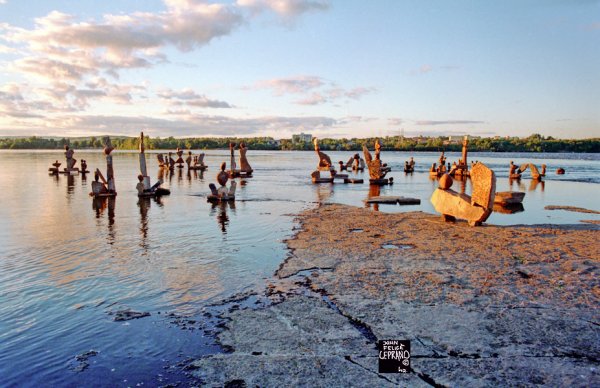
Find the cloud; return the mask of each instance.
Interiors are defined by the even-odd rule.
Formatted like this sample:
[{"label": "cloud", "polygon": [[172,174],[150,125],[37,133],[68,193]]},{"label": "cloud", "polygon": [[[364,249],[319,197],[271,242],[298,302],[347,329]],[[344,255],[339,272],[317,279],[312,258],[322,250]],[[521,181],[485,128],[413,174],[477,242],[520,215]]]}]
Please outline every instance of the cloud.
[{"label": "cloud", "polygon": [[170,102],[172,105],[181,106],[203,107],[214,108],[232,108],[233,106],[224,101],[208,99],[206,96],[198,94],[190,89],[184,89],[180,91],[174,91],[170,89],[166,89],[157,93],[158,97]]},{"label": "cloud", "polygon": [[416,126],[417,125],[429,126],[442,125],[460,125],[479,124],[483,124],[487,123],[483,121],[463,120],[444,120],[440,121],[428,120],[421,120],[419,121],[415,121]]},{"label": "cloud", "polygon": [[[427,129],[422,131],[412,130],[406,130],[404,135],[407,137],[428,136],[436,137],[463,136],[469,134],[467,131],[445,130]],[[498,133],[491,131],[477,131],[476,133],[472,133],[473,135],[482,136],[492,136]]]},{"label": "cloud", "polygon": [[[304,12],[327,9],[326,2],[303,0],[247,0],[232,4],[211,3],[199,0],[163,0],[167,10],[158,13],[138,12],[121,15],[106,14],[100,21],[79,21],[72,15],[54,11],[43,17],[35,19],[35,27],[29,30],[4,24],[2,28],[4,41],[19,45],[25,45],[35,54],[44,54],[57,49],[62,51],[63,56],[69,54],[80,55],[83,51],[88,57],[94,55],[97,60],[101,54],[108,57],[110,63],[124,67],[148,66],[146,56],[156,54],[156,50],[172,45],[181,51],[189,51],[207,45],[214,39],[228,35],[248,21],[247,8],[260,12],[271,11],[287,17],[298,17]],[[74,58],[67,58],[66,62],[70,63]]]},{"label": "cloud", "polygon": [[376,89],[374,88],[357,87],[350,90],[344,93],[345,96],[349,98],[357,100],[361,98],[363,96],[367,94],[372,93],[376,91]]},{"label": "cloud", "polygon": [[114,84],[101,77],[97,77],[84,84],[76,85],[69,82],[56,82],[51,86],[33,86],[25,83],[21,84],[11,83],[0,87],[0,112],[6,116],[26,118],[37,118],[57,113],[74,112],[79,112],[90,106],[94,100],[104,100],[119,104],[130,103],[132,99],[132,93],[144,91],[145,87],[137,85]]},{"label": "cloud", "polygon": [[291,117],[269,116],[250,118],[234,118],[223,116],[189,114],[173,119],[164,119],[145,116],[132,117],[126,116],[86,115],[88,116],[69,115],[49,120],[49,128],[61,133],[77,133],[123,135],[136,136],[141,128],[150,135],[155,136],[246,136],[255,135],[266,131],[277,132],[288,132],[325,129],[333,128],[337,122],[334,118],[316,116],[308,117]]},{"label": "cloud", "polygon": [[298,76],[294,77],[282,78],[258,81],[254,86],[246,87],[244,88],[257,90],[262,89],[271,89],[275,95],[280,96],[286,94],[302,94],[314,89],[321,87],[325,84],[324,80],[320,77],[314,76]]},{"label": "cloud", "polygon": [[401,118],[388,118],[388,125],[391,126],[398,126],[404,123],[405,121]]},{"label": "cloud", "polygon": [[363,123],[372,122],[376,120],[378,120],[377,119],[373,117],[353,116],[347,116],[338,120],[337,123],[339,125],[344,125],[356,123]]},{"label": "cloud", "polygon": [[289,94],[300,95],[304,97],[295,100],[294,103],[301,105],[319,105],[327,103],[333,103],[342,98],[346,98],[358,100],[365,95],[377,91],[372,87],[358,87],[348,90],[340,87],[334,83],[317,76],[302,75],[293,77],[271,79],[258,81],[254,85],[243,87],[244,90],[254,90],[267,89],[271,90],[275,96],[281,96]]},{"label": "cloud", "polygon": [[22,118],[26,119],[33,118],[39,118],[43,117],[43,113],[50,111],[58,111],[63,109],[47,101],[35,98],[27,98],[25,90],[26,86],[14,83],[10,83],[0,87],[0,114],[5,117]]},{"label": "cloud", "polygon": [[329,8],[329,1],[307,0],[237,0],[237,5],[251,10],[254,14],[261,13],[267,10],[272,11],[279,15],[287,18],[296,17],[304,13],[312,11],[323,11]]},{"label": "cloud", "polygon": [[303,105],[319,105],[327,102],[327,98],[322,95],[319,93],[312,93],[311,95],[301,99],[295,101],[296,104]]},{"label": "cloud", "polygon": [[[163,0],[166,9],[158,12],[135,12],[127,14],[105,14],[101,18],[82,21],[75,16],[57,11],[53,11],[35,20],[33,28],[22,28],[0,22],[0,53],[17,54],[17,58],[3,64],[2,70],[25,77],[31,85],[23,95],[25,99],[34,97],[30,106],[41,106],[39,98],[48,98],[47,104],[53,110],[86,109],[94,100],[108,100],[119,103],[129,103],[136,98],[135,94],[146,90],[108,82],[108,78],[118,81],[121,70],[150,68],[168,62],[167,50],[173,48],[183,52],[194,50],[207,45],[215,39],[229,35],[250,21],[254,13],[271,13],[278,17],[295,18],[307,12],[328,9],[325,1],[297,0],[277,0],[226,2],[218,3],[201,0]],[[211,99],[199,94],[190,97],[172,92],[170,99],[174,105],[220,108],[231,108],[230,103]],[[10,112],[23,112],[27,103],[11,106]]]},{"label": "cloud", "polygon": [[450,65],[434,66],[427,64],[423,65],[417,69],[410,70],[409,74],[414,75],[422,75],[438,70],[451,71],[455,70],[460,69],[460,67],[455,65]]}]

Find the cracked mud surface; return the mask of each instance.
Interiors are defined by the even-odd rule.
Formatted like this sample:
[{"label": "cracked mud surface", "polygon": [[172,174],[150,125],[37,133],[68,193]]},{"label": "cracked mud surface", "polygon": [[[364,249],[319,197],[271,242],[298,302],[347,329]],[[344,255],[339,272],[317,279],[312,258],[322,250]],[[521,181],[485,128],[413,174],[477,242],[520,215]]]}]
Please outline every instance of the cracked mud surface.
[{"label": "cracked mud surface", "polygon": [[[513,227],[488,226],[472,228],[463,223],[445,224],[438,217],[419,213],[384,214],[342,205],[326,205],[304,212],[299,218],[302,228],[288,243],[290,254],[262,295],[254,296],[266,300],[259,307],[235,309],[223,313],[224,325],[217,339],[232,352],[205,357],[194,362],[196,376],[210,385],[244,384],[251,386],[468,386],[513,385],[596,386],[600,384],[600,324],[599,227],[571,228],[567,226]],[[409,339],[411,343],[413,374],[378,374],[377,339]]]}]

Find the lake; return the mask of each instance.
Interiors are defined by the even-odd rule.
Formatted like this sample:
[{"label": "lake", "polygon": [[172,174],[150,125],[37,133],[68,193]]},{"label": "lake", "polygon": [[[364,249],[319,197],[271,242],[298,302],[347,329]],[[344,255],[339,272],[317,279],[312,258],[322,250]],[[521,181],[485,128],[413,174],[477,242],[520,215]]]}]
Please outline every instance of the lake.
[{"label": "lake", "polygon": [[[211,336],[222,301],[236,294],[261,290],[287,254],[285,240],[293,235],[294,214],[326,202],[363,206],[369,195],[369,184],[311,184],[310,174],[318,162],[314,152],[248,151],[248,158],[254,170],[254,177],[238,181],[235,204],[220,206],[207,203],[208,184],[214,181],[220,162],[229,160],[229,150],[209,150],[205,159],[210,168],[204,173],[188,173],[186,169],[166,175],[164,187],[171,189],[171,195],[157,200],[138,200],[135,187],[139,170],[137,152],[113,151],[117,198],[98,202],[89,197],[93,176],[49,176],[47,169],[56,158],[65,164],[62,151],[0,151],[3,168],[0,179],[3,194],[0,221],[0,386],[118,386],[191,384],[184,368],[189,359],[223,351]],[[497,191],[525,191],[524,211],[513,214],[492,213],[487,223],[504,225],[529,224],[578,224],[582,220],[600,220],[599,215],[545,210],[546,205],[574,206],[597,210],[600,193],[600,154],[469,153],[469,159],[484,162],[497,173]],[[379,194],[421,198],[420,206],[378,205],[377,212],[414,211],[434,212],[429,199],[438,182],[429,178],[429,166],[438,159],[438,153],[382,152],[382,160],[391,166],[395,185],[382,187]],[[520,182],[508,182],[508,166],[511,159],[518,165],[527,162],[548,165],[544,182],[533,182],[527,170]],[[89,170],[107,168],[102,151],[76,151],[75,158],[87,160]],[[115,322],[115,312],[128,309],[152,314],[147,318]],[[154,153],[147,151],[148,168],[153,184],[160,174]],[[415,173],[407,175],[402,172],[403,164],[412,155],[417,163]],[[327,152],[333,161],[350,159],[352,152]],[[447,153],[448,161],[458,160],[459,153]],[[566,169],[566,175],[555,175],[558,166]],[[468,194],[471,189],[469,180],[463,187]],[[461,182],[455,182],[453,188],[459,191]],[[367,181],[369,173],[357,174]]]}]

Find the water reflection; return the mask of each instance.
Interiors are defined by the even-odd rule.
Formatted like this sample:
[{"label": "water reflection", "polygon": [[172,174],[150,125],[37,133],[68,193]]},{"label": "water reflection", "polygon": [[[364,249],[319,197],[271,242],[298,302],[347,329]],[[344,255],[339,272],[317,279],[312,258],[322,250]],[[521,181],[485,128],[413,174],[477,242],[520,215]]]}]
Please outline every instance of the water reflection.
[{"label": "water reflection", "polygon": [[[520,177],[519,179],[509,178],[509,186],[512,192],[513,191],[525,191],[525,185],[522,183]],[[513,190],[513,186],[516,184],[518,190]]]},{"label": "water reflection", "polygon": [[204,171],[196,170],[192,170],[188,169],[186,173],[186,179],[188,183],[188,187],[192,187],[191,186],[194,181],[198,181],[203,182],[204,178]]},{"label": "water reflection", "polygon": [[221,232],[224,234],[227,234],[227,228],[229,224],[228,208],[232,210],[235,215],[235,201],[226,201],[224,202],[218,202],[212,203],[211,211],[211,215],[217,214],[216,218],[221,228]]},{"label": "water reflection", "polygon": [[[234,215],[229,203],[212,207],[196,195],[209,192],[208,185],[217,173],[213,169],[202,182],[202,173],[192,175],[192,187],[186,183],[172,191],[172,196],[164,198],[165,212],[154,199],[137,200],[131,183],[139,173],[139,153],[117,152],[114,157],[117,187],[129,187],[120,194],[119,214],[115,214],[115,197],[92,200],[93,211],[90,215],[89,184],[95,180],[91,174],[87,181],[61,174],[48,181],[47,162],[60,153],[2,151],[3,169],[0,184],[7,192],[5,203],[0,208],[3,223],[0,245],[4,250],[0,264],[0,328],[8,335],[0,345],[0,379],[8,386],[67,386],[93,385],[103,380],[107,386],[116,386],[142,372],[148,357],[173,360],[179,355],[197,357],[199,345],[189,352],[182,344],[195,343],[201,337],[175,337],[176,333],[193,332],[176,328],[164,331],[157,311],[171,311],[181,314],[200,314],[205,305],[264,285],[264,279],[270,277],[286,255],[284,239],[291,237],[294,213],[313,207],[315,199],[360,206],[370,190],[368,185],[310,185],[307,178],[313,169],[314,152],[259,152],[252,164],[259,171],[248,185],[239,184],[240,195]],[[577,223],[583,217],[580,213],[545,211],[543,206],[561,204],[597,209],[594,199],[600,196],[600,162],[596,154],[592,161],[559,160],[568,173],[557,181],[554,172],[544,179],[555,180],[548,192],[541,193],[541,182],[523,199],[527,210],[508,215],[495,212],[490,216],[489,224]],[[380,212],[421,210],[435,215],[429,199],[438,181],[429,181],[428,165],[438,159],[438,153],[423,157],[411,177],[400,172],[407,155],[391,152],[385,156],[396,182],[393,186],[373,187],[384,195],[405,195],[422,198],[421,207],[381,206]],[[499,173],[497,191],[528,191],[529,182],[524,178],[510,190],[506,167],[510,159],[497,153],[486,159]],[[152,313],[152,318],[132,322],[130,327],[117,324],[104,312],[124,306]],[[65,362],[88,348],[102,351],[85,372],[71,373]],[[105,164],[105,154],[91,150],[83,156],[93,166]],[[207,151],[208,165],[218,166],[223,158],[223,151]],[[66,199],[69,181],[74,182],[74,192]],[[344,160],[343,153],[332,153],[332,160]],[[32,175],[26,180],[19,180],[21,170]],[[597,184],[577,182],[573,179],[590,180]],[[167,169],[158,170],[164,181]],[[369,179],[367,172],[355,175]],[[150,325],[161,333],[146,330]]]},{"label": "water reflection", "polygon": [[139,246],[143,249],[142,255],[147,255],[148,253],[149,244],[147,243],[148,233],[148,212],[151,207],[152,200],[160,207],[163,207],[162,196],[152,198],[146,197],[141,197],[138,201],[138,205],[140,212],[140,232],[141,238]]},{"label": "water reflection", "polygon": [[195,170],[191,170],[187,169],[186,177],[190,185],[193,181],[194,181],[198,180],[202,182],[204,178],[204,171]]},{"label": "water reflection", "polygon": [[151,206],[151,199],[142,197],[138,199],[138,204],[140,211],[140,230],[141,238],[140,247],[144,249],[143,255],[147,254],[148,245],[146,241],[148,236],[148,211]]},{"label": "water reflection", "polygon": [[69,197],[74,193],[75,183],[75,179],[74,175],[68,174],[66,175],[67,179],[67,197]]},{"label": "water reflection", "polygon": [[493,211],[498,213],[505,214],[512,214],[522,212],[524,211],[524,207],[522,203],[519,203],[515,204],[505,205],[503,206],[498,204],[494,204],[493,209]]},{"label": "water reflection", "polygon": [[183,181],[183,168],[178,168],[177,171],[177,180],[178,186],[181,186],[181,184]]},{"label": "water reflection", "polygon": [[318,184],[316,188],[317,202],[321,203],[325,201],[330,198],[333,193],[333,184]]},{"label": "water reflection", "polygon": [[[467,181],[469,178],[468,176],[464,176],[456,174],[453,178],[453,179],[460,187],[460,193],[465,195],[466,191]],[[457,186],[456,187],[453,183],[452,189],[456,190]]]},{"label": "water reflection", "polygon": [[[377,185],[369,185],[369,191],[367,199],[372,199],[370,198],[380,196],[381,188],[381,186]],[[370,208],[372,204],[374,212],[375,211],[379,211],[379,204],[377,203],[369,204],[371,203],[366,202],[366,207]]]},{"label": "water reflection", "polygon": [[108,209],[108,221],[109,229],[112,229],[113,223],[114,225],[115,213],[116,197],[94,197],[92,200],[92,207],[96,214],[96,218],[99,219],[103,216],[104,212]]},{"label": "water reflection", "polygon": [[541,181],[533,179],[532,179],[530,183],[529,190],[531,192],[536,190],[538,186],[540,187],[540,191],[543,192],[544,192],[545,186],[545,181]]}]

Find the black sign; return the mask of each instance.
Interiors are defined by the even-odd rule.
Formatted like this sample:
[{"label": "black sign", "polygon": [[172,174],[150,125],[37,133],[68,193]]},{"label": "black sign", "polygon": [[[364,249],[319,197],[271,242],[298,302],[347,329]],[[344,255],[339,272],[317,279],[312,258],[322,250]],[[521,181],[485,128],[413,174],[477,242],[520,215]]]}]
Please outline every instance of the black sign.
[{"label": "black sign", "polygon": [[379,362],[379,373],[407,373],[411,372],[410,361],[410,340],[378,340]]}]

